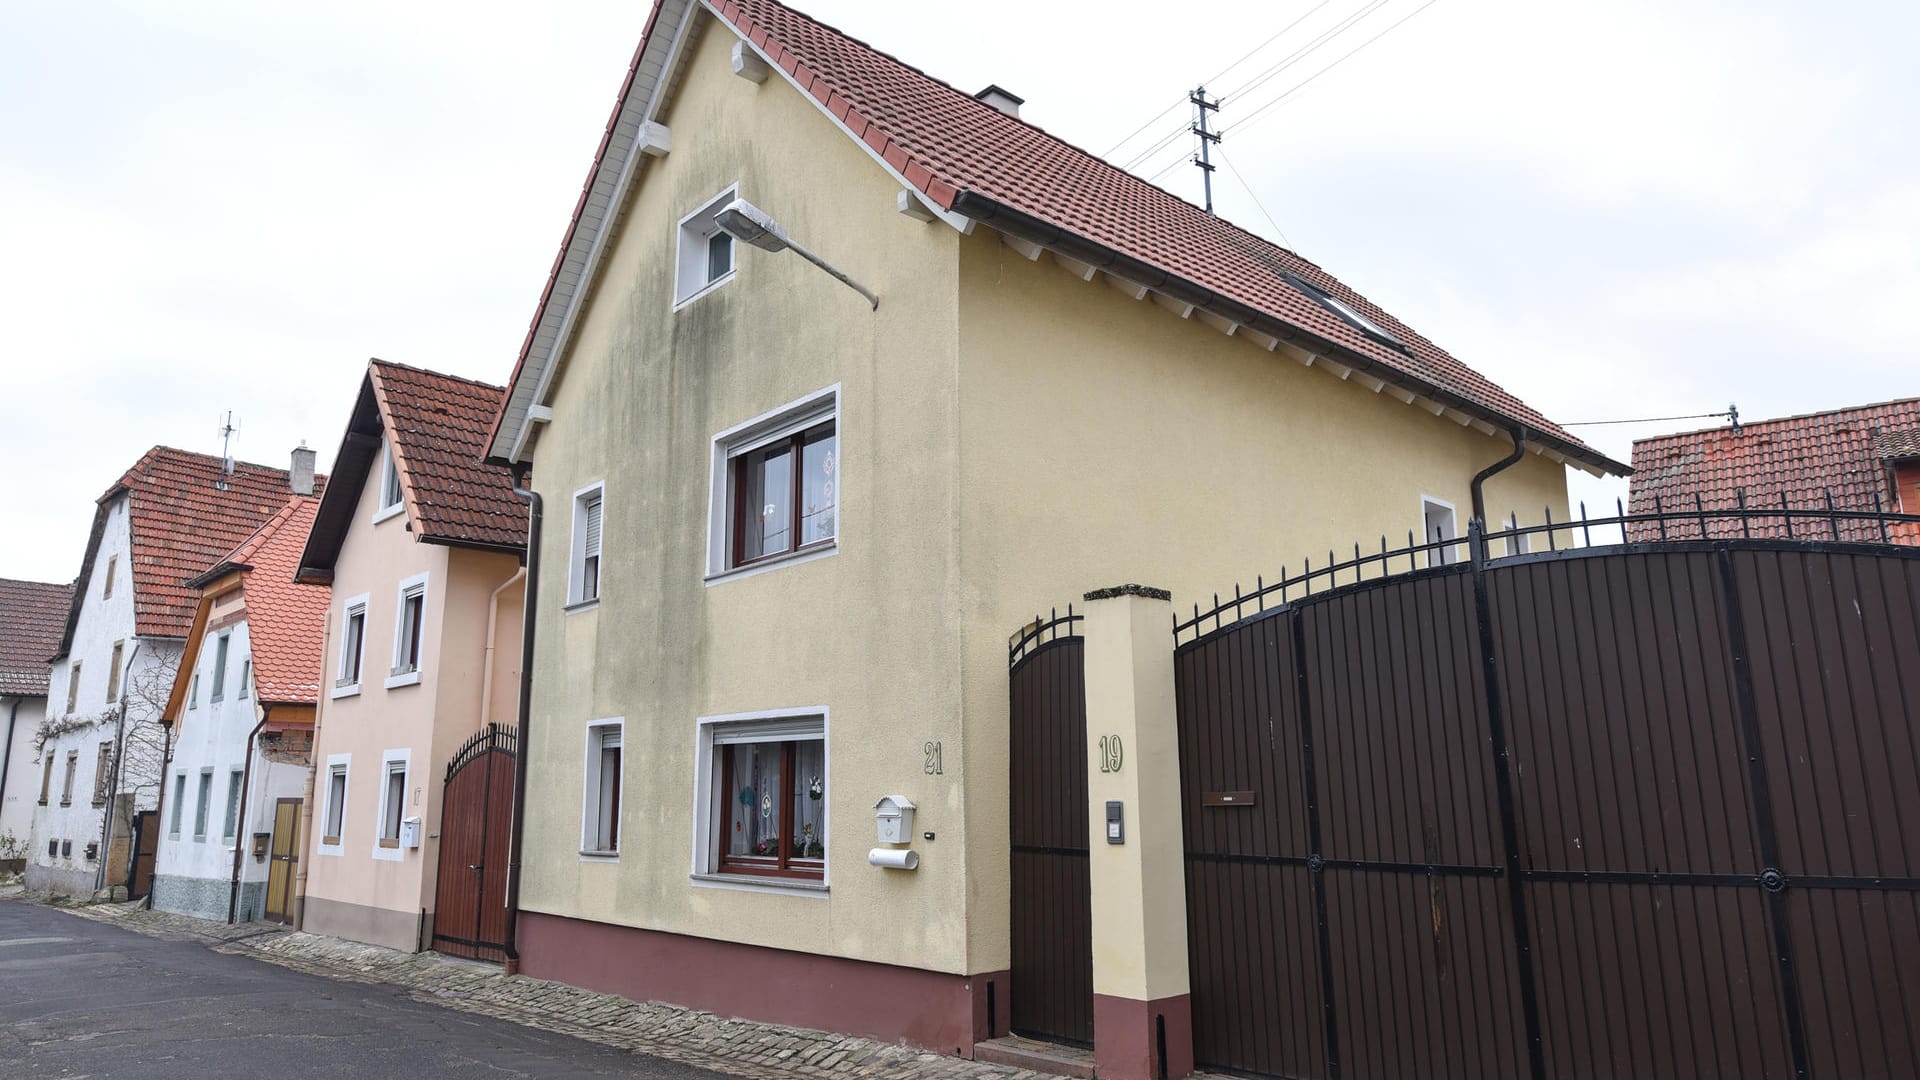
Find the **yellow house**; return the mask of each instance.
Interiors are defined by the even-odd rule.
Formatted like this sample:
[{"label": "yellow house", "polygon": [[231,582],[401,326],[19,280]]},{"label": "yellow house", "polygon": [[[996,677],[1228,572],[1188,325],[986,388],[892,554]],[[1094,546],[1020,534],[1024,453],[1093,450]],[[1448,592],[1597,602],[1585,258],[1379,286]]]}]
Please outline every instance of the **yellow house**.
[{"label": "yellow house", "polygon": [[[640,45],[504,400],[488,454],[530,472],[542,502],[531,704],[522,733],[527,789],[517,948],[527,974],[754,1018],[858,1032],[959,1054],[1006,1029],[1009,954],[1008,637],[1040,612],[1102,586],[1145,581],[1194,602],[1253,569],[1381,536],[1464,532],[1474,474],[1507,457],[1522,429],[1528,454],[1484,486],[1488,517],[1565,512],[1565,468],[1624,471],[1308,261],[1205,213],[1019,120],[1011,94],[969,95],[771,0],[735,3],[659,0]],[[878,841],[893,820],[911,847]]]}]

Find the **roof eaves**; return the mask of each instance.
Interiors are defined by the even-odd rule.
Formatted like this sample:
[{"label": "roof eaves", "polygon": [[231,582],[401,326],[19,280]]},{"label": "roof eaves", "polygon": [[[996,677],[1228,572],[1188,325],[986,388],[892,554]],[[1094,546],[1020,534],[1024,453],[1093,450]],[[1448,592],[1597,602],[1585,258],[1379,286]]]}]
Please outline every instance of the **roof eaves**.
[{"label": "roof eaves", "polygon": [[1339,362],[1510,432],[1524,426],[1530,441],[1617,476],[1631,476],[1632,468],[1589,448],[1562,439],[1396,368],[1390,368],[1375,359],[1234,300],[1198,284],[968,189],[954,196],[953,209],[991,227],[1060,252],[1080,262],[1109,271],[1186,303],[1285,341],[1302,344],[1320,355],[1338,356]]}]

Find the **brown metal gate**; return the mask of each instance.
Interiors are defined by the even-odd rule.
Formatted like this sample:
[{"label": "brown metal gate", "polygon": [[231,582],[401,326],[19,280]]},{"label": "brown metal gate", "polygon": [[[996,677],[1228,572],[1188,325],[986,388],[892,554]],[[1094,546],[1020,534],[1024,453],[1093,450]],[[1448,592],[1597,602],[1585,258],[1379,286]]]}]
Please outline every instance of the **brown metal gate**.
[{"label": "brown metal gate", "polygon": [[1069,614],[1036,620],[1016,637],[1010,653],[1010,821],[1011,1029],[1021,1035],[1087,1044],[1093,1039],[1088,794],[1082,639],[1074,634],[1079,615]]},{"label": "brown metal gate", "polygon": [[1920,1069],[1920,767],[1920,551],[1851,544],[1705,540],[1544,553],[1452,566],[1382,577],[1397,552],[1294,577],[1292,597],[1260,591],[1182,624],[1176,660],[1196,1059],[1211,1066],[1288,1077],[1913,1077]]},{"label": "brown metal gate", "polygon": [[156,811],[143,811],[135,814],[133,832],[135,845],[126,882],[129,900],[143,899],[150,892],[157,852],[159,834],[160,814]]},{"label": "brown metal gate", "polygon": [[503,960],[506,931],[505,901],[516,750],[514,730],[494,723],[472,737],[450,760],[444,784],[432,946],[441,953],[483,960]]}]

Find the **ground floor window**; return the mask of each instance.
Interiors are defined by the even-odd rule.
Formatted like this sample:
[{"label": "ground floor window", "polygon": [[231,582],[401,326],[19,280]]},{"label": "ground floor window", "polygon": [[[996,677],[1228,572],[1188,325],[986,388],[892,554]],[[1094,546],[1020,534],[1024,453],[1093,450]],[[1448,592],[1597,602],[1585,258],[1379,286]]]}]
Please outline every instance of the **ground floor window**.
[{"label": "ground floor window", "polygon": [[384,763],[384,776],[381,800],[379,847],[389,849],[398,849],[400,845],[401,825],[406,807],[407,773],[408,764],[406,760],[389,758]]},{"label": "ground floor window", "polygon": [[619,846],[623,738],[621,720],[595,722],[588,729],[582,845],[582,854],[608,855],[617,854]]},{"label": "ground floor window", "polygon": [[349,762],[345,754],[329,759],[324,792],[321,845],[338,848],[342,841],[346,802]]},{"label": "ground floor window", "polygon": [[703,872],[800,881],[824,880],[829,837],[827,803],[828,776],[824,714],[802,714],[710,719],[702,722],[702,765],[710,815]]}]

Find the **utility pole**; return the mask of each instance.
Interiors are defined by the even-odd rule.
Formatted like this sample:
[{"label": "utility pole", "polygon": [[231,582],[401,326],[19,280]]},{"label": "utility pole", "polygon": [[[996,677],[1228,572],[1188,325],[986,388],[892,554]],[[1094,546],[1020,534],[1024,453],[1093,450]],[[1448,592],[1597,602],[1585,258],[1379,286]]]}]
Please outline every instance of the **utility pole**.
[{"label": "utility pole", "polygon": [[223,425],[220,430],[223,441],[222,466],[221,474],[215,485],[218,490],[228,490],[234,469],[234,462],[230,447],[231,439],[238,429],[234,423],[232,413],[228,411]]},{"label": "utility pole", "polygon": [[1198,122],[1189,128],[1200,140],[1198,153],[1192,161],[1203,172],[1204,200],[1205,210],[1209,215],[1213,214],[1213,202],[1211,192],[1211,176],[1215,168],[1210,162],[1210,144],[1219,143],[1221,136],[1209,130],[1209,113],[1219,110],[1219,100],[1208,100],[1203,84],[1190,94],[1190,101],[1198,107]]}]

